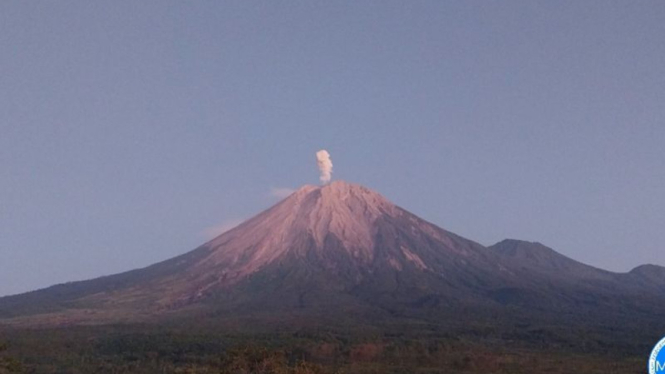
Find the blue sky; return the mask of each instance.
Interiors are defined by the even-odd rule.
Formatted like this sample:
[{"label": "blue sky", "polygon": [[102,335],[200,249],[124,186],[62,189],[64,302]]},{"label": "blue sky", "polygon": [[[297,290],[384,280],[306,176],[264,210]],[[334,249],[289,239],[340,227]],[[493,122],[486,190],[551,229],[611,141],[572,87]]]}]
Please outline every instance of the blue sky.
[{"label": "blue sky", "polygon": [[642,263],[665,263],[665,1],[441,1],[255,2],[77,1],[43,2],[7,1],[0,3],[0,295],[26,291],[61,282],[84,279],[145,266],[195,248],[220,228],[228,227],[269,207],[284,190],[318,182],[315,152],[325,147],[335,163],[333,177],[372,187],[401,206],[449,230],[488,245],[507,237],[538,241],[582,262],[622,272]]}]

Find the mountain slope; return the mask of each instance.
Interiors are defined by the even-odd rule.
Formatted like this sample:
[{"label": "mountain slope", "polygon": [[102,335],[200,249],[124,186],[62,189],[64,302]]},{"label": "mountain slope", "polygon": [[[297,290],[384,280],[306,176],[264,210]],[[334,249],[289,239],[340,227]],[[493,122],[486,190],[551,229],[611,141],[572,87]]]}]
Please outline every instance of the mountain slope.
[{"label": "mountain slope", "polygon": [[639,285],[639,287],[646,289],[654,289],[659,292],[665,292],[665,267],[649,264],[639,266],[633,269],[626,275]]},{"label": "mountain slope", "polygon": [[500,254],[504,258],[510,260],[517,268],[544,275],[569,280],[597,279],[604,280],[611,280],[615,274],[584,264],[565,256],[542,244],[511,239],[507,239],[488,247]]},{"label": "mountain slope", "polygon": [[[490,251],[478,244],[455,235],[433,225],[392,204],[382,196],[364,187],[343,182],[334,182],[323,187],[305,186],[276,205],[189,253],[142,269],[103,278],[55,286],[47,289],[0,299],[0,316],[8,317],[76,309],[86,311],[89,315],[106,314],[113,309],[128,315],[169,311],[214,299],[224,298],[224,304],[240,308],[243,304],[255,305],[271,299],[272,305],[292,306],[294,294],[306,292],[311,295],[335,294],[362,304],[362,296],[391,294],[391,298],[412,301],[433,293],[455,297],[474,293],[481,295],[484,289],[508,282]],[[261,279],[272,279],[269,284],[258,287],[255,283],[267,282]],[[303,303],[303,297],[297,297],[299,305]]]},{"label": "mountain slope", "polygon": [[439,319],[443,312],[461,317],[460,311],[474,315],[503,313],[514,316],[516,306],[522,314],[573,313],[591,313],[601,307],[619,313],[638,309],[660,289],[648,286],[649,293],[641,293],[647,283],[662,279],[659,270],[642,269],[626,274],[611,273],[579,263],[539,244],[507,240],[488,248],[442,229],[396,206],[379,194],[361,186],[338,181],[322,187],[305,186],[271,208],[190,252],[146,268],[92,280],[65,284],[25,294],[0,298],[0,317],[11,323],[35,324],[96,323],[143,321],[196,315],[235,317],[255,314],[269,320],[279,315],[327,315],[344,319],[351,310],[355,319],[369,321],[381,316]]}]

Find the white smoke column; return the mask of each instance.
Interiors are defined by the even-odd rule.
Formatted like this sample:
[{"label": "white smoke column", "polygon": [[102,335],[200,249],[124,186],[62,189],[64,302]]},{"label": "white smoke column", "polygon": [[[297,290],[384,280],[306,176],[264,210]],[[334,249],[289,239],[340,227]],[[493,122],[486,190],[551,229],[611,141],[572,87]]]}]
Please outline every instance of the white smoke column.
[{"label": "white smoke column", "polygon": [[331,181],[331,177],[333,165],[330,158],[330,154],[325,150],[321,150],[316,153],[317,162],[320,172],[320,179],[321,183],[325,184]]}]

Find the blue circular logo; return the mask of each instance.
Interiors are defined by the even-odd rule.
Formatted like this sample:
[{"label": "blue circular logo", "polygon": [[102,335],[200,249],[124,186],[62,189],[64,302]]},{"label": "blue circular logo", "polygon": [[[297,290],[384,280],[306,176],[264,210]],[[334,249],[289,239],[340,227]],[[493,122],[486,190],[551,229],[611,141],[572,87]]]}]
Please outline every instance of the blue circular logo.
[{"label": "blue circular logo", "polygon": [[655,345],[655,346],[650,356],[648,364],[648,374],[665,374],[665,337]]}]

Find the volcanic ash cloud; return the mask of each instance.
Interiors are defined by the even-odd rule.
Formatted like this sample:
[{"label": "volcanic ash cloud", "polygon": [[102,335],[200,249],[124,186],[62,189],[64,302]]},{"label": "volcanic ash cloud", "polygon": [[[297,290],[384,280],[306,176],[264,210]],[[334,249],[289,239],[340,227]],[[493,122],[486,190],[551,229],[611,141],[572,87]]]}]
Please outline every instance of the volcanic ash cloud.
[{"label": "volcanic ash cloud", "polygon": [[316,153],[317,162],[320,172],[320,180],[322,184],[325,184],[331,181],[331,177],[333,165],[330,158],[330,154],[325,150],[321,150]]}]

